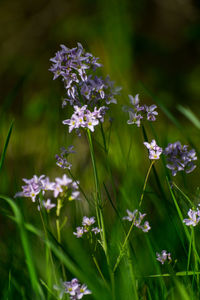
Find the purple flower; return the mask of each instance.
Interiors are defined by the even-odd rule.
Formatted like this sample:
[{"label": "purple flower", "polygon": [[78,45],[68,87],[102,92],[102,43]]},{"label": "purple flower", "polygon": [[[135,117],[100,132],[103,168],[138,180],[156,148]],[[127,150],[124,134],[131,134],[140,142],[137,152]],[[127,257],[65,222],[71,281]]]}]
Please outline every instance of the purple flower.
[{"label": "purple flower", "polygon": [[[70,49],[63,45],[61,45],[61,50],[57,52],[54,58],[50,59],[52,63],[50,70],[54,75],[53,79],[60,77],[62,78],[67,95],[63,102],[63,107],[68,103],[73,106],[76,105],[81,106],[85,104],[92,109],[97,105],[98,108],[112,103],[116,103],[115,95],[119,94],[119,89],[115,88],[113,84],[108,75],[104,81],[101,77],[94,76],[94,71],[98,68],[102,66],[98,61],[98,58],[94,57],[91,53],[87,53],[84,49],[82,45],[78,42],[77,47]],[[73,120],[71,125],[73,127]]]},{"label": "purple flower", "polygon": [[96,236],[96,234],[100,233],[101,229],[100,229],[97,227],[92,227],[94,228],[90,227],[95,223],[95,217],[87,218],[89,217],[84,216],[82,221],[82,225],[84,226],[80,227],[77,227],[77,232],[73,232],[73,234],[77,236],[77,238],[78,238],[82,237],[84,233],[86,233],[93,232]]},{"label": "purple flower", "polygon": [[[154,110],[158,107],[155,105],[148,106],[146,105],[140,105],[139,94],[137,94],[134,98],[132,95],[128,95],[129,97],[130,102],[132,106],[133,107],[123,107],[123,110],[129,112],[129,117],[130,119],[126,122],[129,124],[135,124],[139,127],[140,127],[141,121],[139,121],[145,118],[149,121],[155,121],[156,119],[156,115],[158,115],[157,111]],[[137,113],[141,112],[140,113],[140,114]]]},{"label": "purple flower", "polygon": [[64,169],[71,169],[72,164],[67,161],[67,159],[68,155],[72,153],[75,153],[74,149],[73,151],[73,146],[69,146],[68,149],[66,149],[63,147],[61,148],[61,152],[60,156],[56,154],[55,157],[57,161],[56,164],[60,167]]},{"label": "purple flower", "polygon": [[195,227],[200,221],[200,212],[198,208],[196,209],[198,210],[195,210],[189,209],[188,213],[189,219],[184,219],[183,222],[184,223],[186,224],[184,225],[191,226]]},{"label": "purple flower", "polygon": [[50,202],[52,201],[49,199],[45,200],[47,201],[43,201],[43,205],[46,210],[48,211],[52,209],[54,207],[56,207],[56,204]]},{"label": "purple flower", "polygon": [[89,217],[84,216],[83,218],[82,225],[85,226],[90,226],[95,223],[95,217],[87,218]]},{"label": "purple flower", "polygon": [[157,145],[155,140],[154,141],[153,139],[151,143],[145,142],[144,143],[144,144],[147,148],[149,151],[149,159],[154,160],[156,160],[160,158],[160,154],[161,155],[163,150],[162,149],[162,148]]},{"label": "purple flower", "polygon": [[149,121],[155,121],[156,119],[156,117],[154,116],[158,115],[158,112],[154,110],[158,107],[155,105],[150,105],[152,106],[147,107],[149,106],[146,107],[147,119]]},{"label": "purple flower", "polygon": [[35,175],[34,174],[33,178],[29,179],[23,179],[23,181],[27,184],[23,186],[22,187],[23,191],[16,194],[15,193],[15,197],[30,197],[33,202],[37,201],[36,200],[36,197],[40,192],[42,190],[43,184],[43,180],[45,176],[46,175],[40,175],[42,176],[38,177]]},{"label": "purple flower", "polygon": [[143,118],[140,113],[139,115],[136,113],[132,113],[134,112],[129,111],[129,120],[126,122],[129,124],[136,124],[139,128],[140,126],[140,120],[143,119]]},{"label": "purple flower", "polygon": [[180,142],[179,141],[177,142],[168,144],[168,145],[163,152],[166,157],[167,161],[168,162],[166,166],[172,171],[172,175],[174,176],[176,175],[178,171],[184,171],[188,173],[192,172],[196,167],[196,166],[193,161],[197,160],[197,158],[195,150],[193,149],[189,151],[187,145],[182,146]]},{"label": "purple flower", "polygon": [[169,252],[168,254],[166,250],[161,250],[163,251],[159,254],[160,253],[156,253],[157,258],[156,258],[160,263],[161,261],[162,266],[166,261],[168,259],[170,263],[172,259],[171,260],[171,255]]},{"label": "purple flower", "polygon": [[63,123],[65,125],[69,125],[69,132],[70,132],[74,129],[78,130],[81,128],[87,128],[93,132],[94,131],[94,127],[100,123],[98,122],[103,122],[104,120],[104,116],[106,109],[106,107],[101,107],[98,109],[95,107],[93,112],[91,112],[88,108],[87,110],[87,105],[85,105],[81,107],[75,106],[74,107],[75,110],[71,117],[71,119],[64,120]]},{"label": "purple flower", "polygon": [[77,238],[83,237],[82,236],[84,233],[84,228],[82,227],[77,227],[76,230],[76,232],[73,232],[74,236],[75,234]]},{"label": "purple flower", "polygon": [[137,210],[137,209],[132,212],[127,209],[127,212],[128,216],[123,217],[123,220],[127,220],[131,222],[134,222],[134,225],[138,228],[142,229],[143,232],[148,232],[151,228],[148,221],[145,221],[143,225],[141,225],[142,220],[143,220],[146,215],[147,214],[140,214],[142,213]]},{"label": "purple flower", "polygon": [[85,284],[81,285],[78,280],[78,279],[75,278],[70,281],[66,282],[63,283],[65,288],[65,292],[70,295],[70,299],[76,300],[77,299],[82,299],[84,295],[91,294],[91,292],[87,287]]}]

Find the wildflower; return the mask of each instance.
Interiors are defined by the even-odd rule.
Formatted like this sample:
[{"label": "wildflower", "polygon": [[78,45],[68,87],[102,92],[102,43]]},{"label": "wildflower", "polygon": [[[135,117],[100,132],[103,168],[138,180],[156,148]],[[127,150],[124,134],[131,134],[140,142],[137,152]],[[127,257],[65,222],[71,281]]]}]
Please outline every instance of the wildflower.
[{"label": "wildflower", "polygon": [[91,294],[91,292],[87,287],[85,284],[81,285],[78,280],[78,279],[75,278],[70,281],[64,282],[65,290],[66,293],[70,295],[70,299],[76,300],[77,299],[82,299],[84,295]]},{"label": "wildflower", "polygon": [[156,253],[157,258],[156,258],[160,263],[161,261],[162,266],[168,258],[169,262],[171,262],[172,258],[171,260],[171,255],[169,252],[168,254],[166,250],[161,250],[163,251],[159,254],[160,253]]},{"label": "wildflower", "polygon": [[23,181],[27,184],[23,186],[22,187],[23,191],[16,194],[15,193],[15,197],[30,197],[33,202],[37,201],[36,200],[36,197],[40,192],[42,190],[43,184],[43,180],[45,176],[46,175],[40,175],[42,176],[38,177],[35,175],[34,174],[33,178],[29,179],[23,179]]},{"label": "wildflower", "polygon": [[47,201],[43,201],[43,205],[46,210],[48,211],[52,209],[52,208],[56,206],[56,204],[50,202],[52,201],[49,199],[45,200]]},{"label": "wildflower", "polygon": [[153,139],[151,143],[145,142],[144,143],[144,144],[147,148],[149,151],[149,159],[154,160],[156,160],[160,158],[160,154],[161,155],[163,150],[162,149],[162,148],[157,145],[155,140],[154,141]]},{"label": "wildflower", "polygon": [[82,225],[85,226],[90,226],[95,223],[95,218],[93,217],[89,218],[85,216],[83,218]]},{"label": "wildflower", "polygon": [[97,227],[95,227],[91,229],[92,233],[93,231],[95,235],[99,233],[100,233],[101,230]]},{"label": "wildflower", "polygon": [[138,228],[142,229],[143,232],[148,232],[151,228],[148,221],[145,221],[143,225],[141,225],[142,220],[143,220],[146,215],[147,214],[143,214],[137,210],[137,209],[132,212],[127,209],[127,214],[129,215],[122,218],[123,220],[127,220],[131,222],[134,222],[134,225]]},{"label": "wildflower", "polygon": [[[35,174],[32,179],[23,179],[23,181],[27,184],[23,186],[22,187],[23,191],[15,194],[15,197],[30,197],[34,203],[41,192],[44,198],[46,194],[46,192],[52,192],[54,197],[54,198],[61,197],[66,197],[66,194],[69,200],[74,200],[79,198],[78,183],[73,181],[64,174],[62,178],[55,178],[55,181],[53,182],[50,181],[49,178],[44,175],[39,176],[38,178]],[[55,204],[52,204],[50,199],[47,199],[47,200],[43,202],[45,208],[48,210],[55,206]]]},{"label": "wildflower", "polygon": [[[92,109],[96,106],[98,108],[107,105],[111,103],[116,103],[115,95],[119,94],[119,88],[115,88],[113,83],[108,76],[104,79],[101,78],[94,75],[94,71],[98,68],[103,66],[98,62],[98,58],[94,57],[91,53],[87,53],[84,49],[82,45],[78,42],[77,47],[70,49],[63,45],[61,45],[61,50],[57,52],[54,58],[50,59],[52,63],[50,70],[54,75],[53,79],[60,77],[62,78],[67,95],[63,102],[63,107],[68,103],[72,106],[76,106],[76,105],[80,107],[86,105]],[[70,129],[70,133],[73,128],[75,120],[71,118]]]},{"label": "wildflower", "polygon": [[83,227],[82,225],[82,227],[78,227],[76,228],[76,232],[74,232],[72,233],[78,237],[76,238],[78,238],[82,237],[84,233],[86,233],[93,232],[96,236],[96,234],[100,233],[101,229],[100,229],[97,227],[92,227],[92,226],[95,222],[95,217],[87,218],[89,217],[84,216],[82,222]]},{"label": "wildflower", "polygon": [[75,153],[74,149],[73,151],[73,146],[69,146],[68,149],[66,149],[63,147],[61,148],[61,152],[60,156],[56,154],[55,157],[57,161],[56,164],[60,167],[64,169],[71,169],[72,164],[68,162],[67,159],[68,155],[71,153]]},{"label": "wildflower", "polygon": [[196,209],[198,210],[189,209],[188,213],[189,219],[184,219],[183,222],[184,223],[186,224],[184,225],[191,226],[195,227],[200,221],[200,212],[198,208]]},{"label": "wildflower", "polygon": [[135,124],[139,127],[140,127],[141,121],[142,119],[146,118],[146,120],[151,121],[155,121],[158,114],[158,112],[154,110],[158,107],[155,105],[148,106],[146,105],[140,105],[139,102],[140,102],[139,98],[139,94],[135,94],[137,95],[134,98],[132,95],[128,95],[129,97],[130,102],[132,106],[133,107],[123,107],[124,110],[129,112],[129,120],[126,122],[129,124]]},{"label": "wildflower", "polygon": [[177,142],[168,144],[168,145],[163,152],[166,157],[168,163],[166,166],[172,171],[172,175],[174,176],[176,175],[178,171],[184,171],[188,173],[192,172],[196,167],[196,166],[193,161],[197,160],[197,158],[196,153],[194,149],[188,150],[188,146],[186,145],[182,145],[178,140]]},{"label": "wildflower", "polygon": [[84,233],[84,228],[82,227],[77,227],[76,230],[78,232],[73,232],[74,236],[75,234],[77,238],[83,237],[82,236]]},{"label": "wildflower", "polygon": [[87,128],[93,132],[94,131],[94,127],[100,123],[98,122],[103,122],[104,120],[104,116],[106,109],[106,107],[104,106],[98,109],[95,107],[93,112],[91,112],[88,108],[87,110],[87,105],[85,105],[82,107],[74,106],[75,111],[74,112],[71,117],[71,119],[64,120],[63,123],[65,125],[69,125],[69,132],[70,132],[74,129],[78,130],[81,128]]}]

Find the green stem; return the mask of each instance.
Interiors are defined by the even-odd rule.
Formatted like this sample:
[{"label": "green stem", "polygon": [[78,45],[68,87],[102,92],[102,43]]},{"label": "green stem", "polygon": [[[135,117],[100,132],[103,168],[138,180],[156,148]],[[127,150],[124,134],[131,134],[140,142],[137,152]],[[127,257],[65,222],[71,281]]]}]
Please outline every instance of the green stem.
[{"label": "green stem", "polygon": [[[101,193],[97,170],[95,157],[94,150],[91,133],[89,129],[88,128],[87,133],[88,141],[89,145],[92,163],[94,175],[95,183],[96,194],[95,197],[95,204],[97,219],[98,225],[100,229],[103,229],[100,232],[102,244],[105,254],[109,271],[112,287],[112,299],[114,300],[115,298],[114,278],[114,274],[112,271],[110,260],[108,253],[106,237],[105,230],[104,221],[103,217],[102,210],[103,205],[102,204]],[[105,138],[104,141],[105,143]]]},{"label": "green stem", "polygon": [[193,231],[191,230],[190,240],[188,254],[187,264],[187,268],[186,275],[188,272],[190,263],[191,253],[192,245],[193,235]]},{"label": "green stem", "polygon": [[[57,199],[56,215],[56,221],[57,235],[58,243],[61,244],[61,234],[60,219],[60,213],[62,206],[62,200],[58,198]],[[66,276],[64,267],[63,263],[61,263],[61,267],[64,280],[66,280]]]},{"label": "green stem", "polygon": [[[124,250],[126,246],[128,239],[135,224],[135,221],[138,215],[138,212],[137,212],[134,219],[133,220],[128,232],[125,238],[124,242],[122,246],[118,257],[114,267],[113,271],[114,273],[119,264],[124,253]],[[146,187],[147,183],[150,173],[150,172],[155,161],[156,160],[152,160],[152,161],[147,172],[147,173],[144,184],[140,200],[138,207],[141,207],[144,196],[144,194]]]}]

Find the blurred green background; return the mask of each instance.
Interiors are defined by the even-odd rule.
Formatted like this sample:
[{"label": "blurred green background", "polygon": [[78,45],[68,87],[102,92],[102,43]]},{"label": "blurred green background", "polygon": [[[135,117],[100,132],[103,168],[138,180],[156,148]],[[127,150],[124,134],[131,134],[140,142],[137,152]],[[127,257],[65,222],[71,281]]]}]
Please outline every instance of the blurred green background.
[{"label": "blurred green background", "polygon": [[[14,120],[14,126],[4,166],[1,172],[0,188],[1,194],[12,196],[21,189],[22,178],[30,178],[35,174],[45,174],[53,178],[62,173],[55,164],[55,156],[61,146],[75,145],[76,154],[71,156],[73,172],[81,182],[87,193],[91,188],[91,182],[88,175],[92,174],[89,166],[90,156],[84,136],[80,139],[68,134],[68,129],[60,122],[66,118],[61,106],[61,99],[65,92],[61,81],[52,81],[52,74],[47,70],[51,67],[49,60],[59,48],[61,43],[71,48],[79,41],[86,50],[99,57],[104,66],[103,73],[110,76],[123,90],[118,98],[118,106],[113,107],[111,114],[113,118],[113,136],[111,140],[112,168],[116,186],[121,183],[120,197],[124,199],[124,207],[131,208],[131,199],[139,195],[148,164],[148,160],[145,156],[145,150],[141,152],[142,136],[137,129],[126,125],[127,115],[121,111],[121,107],[128,104],[128,94],[140,94],[141,103],[160,104],[158,119],[154,126],[160,145],[166,146],[168,142],[179,140],[183,143],[190,143],[199,152],[199,130],[178,109],[178,105],[189,107],[199,118],[200,110],[199,100],[200,96],[200,66],[199,62],[200,46],[200,2],[189,0],[169,0],[165,1],[153,0],[90,0],[50,1],[0,0],[0,38],[1,44],[0,67],[1,106],[0,117],[0,150],[3,147],[11,121]],[[1,276],[6,280],[7,271],[12,263],[12,252],[7,252],[8,247],[13,250],[15,229],[11,222],[4,216],[0,215]],[[184,180],[179,174],[178,179],[194,200],[199,194],[195,194],[199,181],[199,171],[196,170]],[[156,235],[161,237],[163,228],[167,229],[165,237],[176,245],[176,234],[171,235],[170,228],[165,224],[158,229]],[[163,220],[166,207],[166,202],[161,213],[155,213],[155,223]],[[32,203],[24,199],[30,215],[26,218],[32,219]],[[166,114],[166,109],[171,113],[180,126],[176,126]],[[105,165],[98,163],[103,177],[106,181]],[[159,206],[154,198],[148,207],[152,210]],[[130,143],[130,136],[133,140],[130,157],[127,161]],[[99,152],[99,161],[103,161],[103,156]],[[147,132],[152,136],[151,127]]]}]

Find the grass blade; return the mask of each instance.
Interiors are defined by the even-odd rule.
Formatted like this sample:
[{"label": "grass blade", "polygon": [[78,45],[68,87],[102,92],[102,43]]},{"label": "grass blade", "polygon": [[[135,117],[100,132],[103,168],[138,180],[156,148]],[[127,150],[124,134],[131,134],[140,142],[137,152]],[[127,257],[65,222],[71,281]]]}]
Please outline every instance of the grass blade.
[{"label": "grass blade", "polygon": [[6,140],[4,146],[1,156],[0,161],[0,171],[1,171],[5,158],[6,153],[10,138],[12,131],[14,121],[13,123],[13,120],[10,126]]}]

